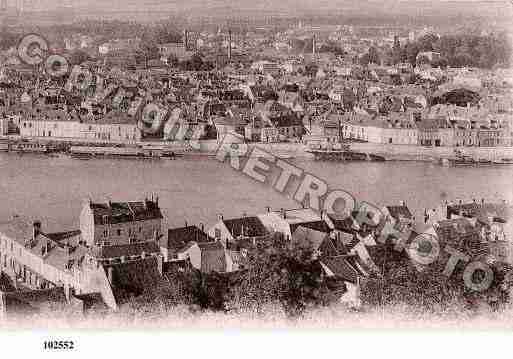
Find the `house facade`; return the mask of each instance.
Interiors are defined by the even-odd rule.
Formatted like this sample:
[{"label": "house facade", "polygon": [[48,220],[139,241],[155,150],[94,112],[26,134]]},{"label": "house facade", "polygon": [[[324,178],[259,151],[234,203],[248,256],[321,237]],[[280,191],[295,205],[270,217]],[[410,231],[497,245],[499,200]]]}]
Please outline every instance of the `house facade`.
[{"label": "house facade", "polygon": [[84,203],[80,217],[80,227],[83,241],[89,246],[100,245],[113,245],[128,244],[152,240],[158,240],[162,234],[162,214],[158,204],[158,199],[154,200],[145,199],[144,201],[136,202],[117,202],[97,203],[87,200]]}]

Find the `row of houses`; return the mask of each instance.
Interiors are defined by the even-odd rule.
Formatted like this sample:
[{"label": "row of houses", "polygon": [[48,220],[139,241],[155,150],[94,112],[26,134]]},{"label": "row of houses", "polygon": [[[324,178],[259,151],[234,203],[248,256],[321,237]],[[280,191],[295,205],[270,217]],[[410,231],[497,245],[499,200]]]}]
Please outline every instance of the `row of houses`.
[{"label": "row of houses", "polygon": [[[84,201],[80,217],[80,229],[63,232],[47,232],[41,222],[15,217],[0,225],[0,266],[2,274],[0,284],[1,312],[5,314],[19,307],[11,303],[32,304],[26,298],[48,297],[48,291],[57,291],[68,303],[80,301],[84,307],[95,303],[114,310],[131,298],[165,283],[168,271],[192,269],[204,273],[231,273],[243,271],[249,267],[248,253],[262,243],[270,243],[277,238],[311,248],[315,259],[325,275],[343,283],[348,290],[341,294],[341,300],[358,306],[361,282],[372,276],[380,275],[379,258],[375,258],[379,244],[376,235],[387,225],[406,228],[410,240],[420,233],[431,233],[443,242],[460,240],[462,248],[473,249],[473,255],[481,254],[492,255],[501,260],[508,258],[505,225],[511,214],[507,206],[488,203],[447,204],[438,210],[426,211],[423,222],[416,220],[407,206],[403,203],[397,206],[387,206],[381,209],[385,219],[378,224],[362,220],[356,212],[342,216],[323,212],[319,213],[307,208],[270,210],[258,215],[226,219],[222,215],[208,231],[202,226],[188,225],[163,232],[162,225],[163,215],[156,197],[142,201],[97,203],[90,200]],[[466,237],[459,236],[463,230],[470,234]],[[462,243],[468,237],[473,243]]]},{"label": "row of houses", "polygon": [[14,127],[19,135],[24,138],[35,138],[39,137],[43,138],[66,139],[84,139],[110,142],[124,142],[126,143],[140,141],[142,138],[142,133],[136,122],[129,115],[116,114],[112,114],[97,120],[86,121],[68,114],[63,111],[46,109],[38,113],[21,111],[17,113],[13,113],[5,114],[0,117],[0,134],[4,136],[9,134],[11,129]]},{"label": "row of houses", "polygon": [[358,140],[371,143],[430,146],[445,146],[449,147],[456,146],[469,146],[486,147],[509,146],[513,145],[513,132],[509,123],[505,121],[500,125],[495,123],[483,124],[467,121],[450,120],[446,117],[440,117],[416,119],[412,116],[401,116],[401,119],[387,118],[377,116],[373,118],[367,115],[355,113],[351,115],[331,115],[321,124],[320,133],[315,140],[330,143],[336,143],[343,139]]}]

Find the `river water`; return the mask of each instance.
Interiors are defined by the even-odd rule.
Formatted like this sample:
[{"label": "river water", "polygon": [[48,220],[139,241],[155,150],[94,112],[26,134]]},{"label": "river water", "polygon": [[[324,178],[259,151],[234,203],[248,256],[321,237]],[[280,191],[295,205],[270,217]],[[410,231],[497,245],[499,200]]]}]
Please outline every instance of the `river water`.
[{"label": "river water", "polygon": [[[5,221],[15,214],[41,219],[47,231],[57,231],[78,228],[79,215],[83,199],[89,197],[96,201],[115,201],[138,200],[157,192],[168,226],[181,226],[186,223],[212,225],[221,213],[226,218],[262,213],[268,205],[274,209],[299,207],[294,201],[275,191],[270,184],[261,184],[213,158],[166,160],[159,161],[106,159],[85,161],[62,157],[53,158],[35,155],[22,155],[2,153],[0,157],[0,223]],[[344,189],[360,200],[365,200],[379,205],[396,204],[403,199],[413,211],[420,215],[424,208],[433,208],[443,200],[470,199],[506,200],[513,203],[513,166],[502,166],[483,168],[447,168],[425,162],[346,163],[319,162],[303,159],[290,161],[306,171],[326,180],[331,188]]]}]

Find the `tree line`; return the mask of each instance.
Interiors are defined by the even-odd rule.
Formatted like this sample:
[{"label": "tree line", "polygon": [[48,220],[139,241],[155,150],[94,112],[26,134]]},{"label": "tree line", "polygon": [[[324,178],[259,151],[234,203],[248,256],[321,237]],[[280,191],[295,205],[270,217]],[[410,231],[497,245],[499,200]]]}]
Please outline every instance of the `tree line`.
[{"label": "tree line", "polygon": [[406,62],[417,65],[417,57],[419,53],[432,51],[440,53],[440,58],[431,65],[445,67],[445,66],[458,67],[474,67],[490,69],[496,67],[510,67],[513,50],[512,46],[505,32],[483,35],[469,34],[450,34],[439,36],[435,34],[427,34],[412,42],[407,42],[402,45],[396,40],[394,45],[389,54],[393,63]]}]

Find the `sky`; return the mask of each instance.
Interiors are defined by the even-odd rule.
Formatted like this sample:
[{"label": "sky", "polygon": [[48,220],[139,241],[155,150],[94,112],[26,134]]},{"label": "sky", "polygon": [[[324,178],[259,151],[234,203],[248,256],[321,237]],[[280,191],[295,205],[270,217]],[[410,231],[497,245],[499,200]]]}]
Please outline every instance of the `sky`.
[{"label": "sky", "polygon": [[224,14],[235,16],[239,14],[270,14],[303,15],[311,13],[322,14],[383,14],[418,15],[426,14],[442,16],[459,13],[495,16],[507,14],[513,15],[513,0],[370,0],[166,0],[45,0],[6,0],[10,9],[23,1],[25,11],[36,10],[52,11],[71,4],[79,13],[111,13],[138,12],[185,13],[192,16],[198,15],[203,16]]}]

